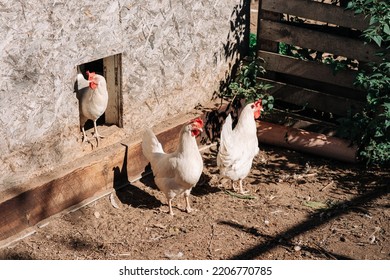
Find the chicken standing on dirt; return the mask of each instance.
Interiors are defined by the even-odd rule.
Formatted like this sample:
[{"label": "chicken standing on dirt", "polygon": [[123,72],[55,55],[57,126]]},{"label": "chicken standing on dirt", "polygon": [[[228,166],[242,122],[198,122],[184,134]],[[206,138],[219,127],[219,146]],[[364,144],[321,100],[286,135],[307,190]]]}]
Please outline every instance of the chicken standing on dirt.
[{"label": "chicken standing on dirt", "polygon": [[230,114],[226,119],[221,132],[220,145],[217,157],[217,163],[221,175],[232,180],[233,189],[236,191],[234,183],[235,181],[239,180],[239,192],[243,194],[247,192],[243,190],[242,181],[249,173],[252,166],[253,159],[259,151],[256,124],[255,120],[259,117],[262,110],[262,106],[261,99],[257,101],[246,105],[242,111],[237,124],[233,130],[232,127],[232,119]]},{"label": "chicken standing on dirt", "polygon": [[82,130],[83,136],[83,142],[89,142],[85,132],[84,126],[87,120],[90,119],[93,121],[95,131],[94,136],[97,140],[97,144],[99,144],[99,138],[105,138],[98,133],[96,121],[105,111],[107,107],[108,101],[108,94],[106,82],[105,78],[102,76],[93,72],[87,71],[88,79],[87,81],[82,74],[78,74],[77,77],[78,97],[79,101],[80,125]]},{"label": "chicken standing on dirt", "polygon": [[177,149],[172,153],[165,153],[161,144],[151,129],[148,129],[144,132],[142,140],[142,150],[144,155],[150,162],[156,185],[164,194],[168,200],[169,212],[173,216],[172,203],[173,198],[180,194],[184,193],[186,204],[186,210],[189,214],[192,210],[190,206],[189,197],[191,190],[197,183],[201,175],[203,168],[203,161],[198,148],[196,138],[202,131],[203,121],[198,117],[182,127],[180,134],[179,143]]}]

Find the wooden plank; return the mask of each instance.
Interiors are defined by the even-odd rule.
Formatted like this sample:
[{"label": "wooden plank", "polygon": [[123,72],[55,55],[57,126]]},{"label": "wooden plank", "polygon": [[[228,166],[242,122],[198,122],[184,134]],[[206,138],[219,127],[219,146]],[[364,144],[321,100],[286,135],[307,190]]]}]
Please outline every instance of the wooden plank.
[{"label": "wooden plank", "polygon": [[355,15],[353,11],[349,10],[346,10],[342,7],[313,1],[301,0],[263,0],[262,9],[269,11],[278,12],[314,20],[333,24],[345,27],[361,30],[366,30],[369,24],[369,20],[362,15]]},{"label": "wooden plank", "polygon": [[[44,175],[31,181],[30,183],[0,192],[0,211],[1,215],[0,224],[0,242],[36,224],[41,221],[89,198],[103,192],[128,184],[130,180],[139,178],[144,171],[147,162],[142,153],[140,141],[136,142],[124,139],[121,143],[117,143],[84,157],[54,171],[48,175]],[[177,146],[179,132],[184,122],[184,119],[178,119],[175,126],[167,128],[157,136],[163,145],[165,151],[170,152]]]},{"label": "wooden plank", "polygon": [[266,20],[261,20],[261,29],[259,35],[261,39],[269,40],[277,42],[282,42],[296,46],[320,51],[342,56],[364,62],[373,61],[379,62],[382,59],[375,55],[380,49],[376,46],[372,44],[364,44],[362,41],[322,32],[294,26],[283,23]]},{"label": "wooden plank", "polygon": [[270,94],[275,97],[276,100],[281,100],[285,102],[290,103],[297,105],[335,114],[341,116],[347,116],[349,109],[353,112],[360,112],[363,107],[363,103],[361,102],[316,91],[295,86],[283,83],[265,79],[260,79],[260,80],[273,86],[269,91]]},{"label": "wooden plank", "polygon": [[358,72],[351,70],[347,70],[339,71],[335,76],[330,66],[321,63],[309,61],[305,61],[295,58],[287,56],[279,55],[271,52],[259,51],[257,55],[265,60],[265,66],[266,70],[273,71],[290,75],[297,76],[304,78],[327,83],[344,87],[350,88],[354,88],[353,83]]},{"label": "wooden plank", "polygon": [[123,119],[122,121],[123,110],[121,102],[121,95],[122,97],[121,88],[122,88],[121,75],[122,70],[121,69],[122,66],[121,61],[121,54],[117,54],[115,55],[103,58],[104,71],[104,75],[106,79],[107,83],[107,89],[110,94],[109,95],[107,110],[105,112],[105,124],[114,124],[119,127],[123,127]]},{"label": "wooden plank", "polygon": [[[261,26],[261,19],[265,19],[274,21],[278,21],[281,19],[282,15],[278,13],[261,10],[262,2],[262,0],[259,0],[256,21],[257,19],[257,27],[256,34],[260,34]],[[278,50],[278,43],[273,41],[261,40],[260,36],[257,36],[257,49],[268,50],[266,51],[277,52]]]},{"label": "wooden plank", "polygon": [[341,97],[359,101],[364,103],[366,100],[366,93],[359,89],[349,88],[318,81],[302,78],[298,76],[294,76],[286,74],[271,71],[267,71],[263,78],[265,78],[278,81],[284,83],[321,92],[325,92],[325,93]]}]

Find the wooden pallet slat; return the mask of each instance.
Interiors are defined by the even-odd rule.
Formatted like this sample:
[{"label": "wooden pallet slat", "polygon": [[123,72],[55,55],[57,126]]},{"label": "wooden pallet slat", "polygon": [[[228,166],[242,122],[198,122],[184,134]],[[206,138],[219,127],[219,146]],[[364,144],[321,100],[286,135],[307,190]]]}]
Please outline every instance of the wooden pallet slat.
[{"label": "wooden pallet slat", "polygon": [[261,27],[259,37],[264,40],[287,43],[292,45],[329,53],[346,57],[360,61],[379,61],[382,59],[375,54],[381,50],[376,46],[372,44],[363,44],[363,42],[359,40],[322,32],[300,27],[289,25],[284,23],[265,20],[261,20]]},{"label": "wooden pallet slat", "polygon": [[346,98],[336,96],[300,87],[270,80],[266,79],[259,79],[262,81],[273,86],[268,92],[277,100],[282,100],[282,101],[300,106],[318,110],[325,112],[332,113],[339,116],[347,116],[350,109],[353,112],[357,112],[361,110],[363,106],[363,103],[358,101]]},{"label": "wooden pallet slat", "polygon": [[[339,6],[312,0],[259,0],[257,24],[258,50],[257,55],[265,60],[266,77],[275,88],[270,91],[275,98],[287,103],[303,106],[325,112],[345,116],[350,108],[354,112],[362,111],[365,93],[354,86],[358,71],[349,69],[334,72],[331,66],[317,61],[309,61],[279,54],[278,49],[275,45],[282,42],[300,48],[313,50],[358,61],[360,66],[367,62],[381,62],[382,58],[376,55],[381,50],[376,44],[366,44],[357,35],[369,26],[369,20],[362,15],[357,15],[352,11]],[[284,21],[281,15],[289,15],[307,19],[307,23],[301,24]]]},{"label": "wooden pallet slat", "polygon": [[314,1],[300,0],[262,0],[262,9],[268,11],[293,15],[300,17],[314,20],[334,24],[340,26],[361,30],[365,30],[369,24],[369,20],[362,15],[355,15],[353,11],[346,9],[342,7]]},{"label": "wooden pallet slat", "polygon": [[344,87],[356,89],[353,85],[357,72],[352,70],[344,70],[337,72],[339,73],[334,74],[330,66],[325,64],[320,63],[311,61],[305,61],[295,58],[281,55],[270,52],[263,51],[259,51],[257,55],[265,60],[265,66],[266,70],[300,77],[313,80],[327,83]]}]

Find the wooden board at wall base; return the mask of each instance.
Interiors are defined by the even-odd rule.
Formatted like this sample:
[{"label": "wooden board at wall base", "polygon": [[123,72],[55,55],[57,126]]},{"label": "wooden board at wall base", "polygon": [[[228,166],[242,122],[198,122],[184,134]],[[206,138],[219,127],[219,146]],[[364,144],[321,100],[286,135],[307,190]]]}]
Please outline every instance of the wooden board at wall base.
[{"label": "wooden board at wall base", "polygon": [[[1,193],[0,206],[1,217],[0,221],[0,244],[5,240],[35,225],[43,220],[85,200],[104,192],[115,189],[128,183],[133,179],[139,178],[145,170],[148,163],[142,153],[141,142],[128,141],[124,140],[82,158],[54,172],[49,176],[45,176],[40,180],[35,180],[34,185],[20,187],[23,192],[13,194],[7,193]],[[171,152],[177,145],[179,132],[184,122],[177,122],[174,126],[167,128],[156,135],[164,146],[164,151]]]}]

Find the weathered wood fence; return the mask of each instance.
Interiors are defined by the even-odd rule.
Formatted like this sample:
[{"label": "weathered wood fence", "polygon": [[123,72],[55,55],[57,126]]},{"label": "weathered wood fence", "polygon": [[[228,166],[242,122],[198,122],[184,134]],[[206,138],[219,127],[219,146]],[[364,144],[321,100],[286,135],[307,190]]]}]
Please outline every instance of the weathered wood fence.
[{"label": "weathered wood fence", "polygon": [[[258,16],[257,23],[257,35],[258,55],[265,60],[265,66],[267,73],[265,80],[274,86],[269,92],[274,96],[275,100],[341,116],[345,116],[350,109],[354,112],[361,110],[366,95],[353,85],[359,67],[369,61],[375,61],[379,58],[375,54],[379,49],[373,45],[364,44],[360,34],[368,25],[368,20],[361,15],[355,15],[353,11],[347,10],[343,7],[316,1],[304,0],[259,0]],[[321,61],[328,54],[334,59],[347,58],[356,63],[356,67],[335,72],[330,65]],[[314,59],[300,59],[293,56],[282,55],[279,50],[282,44],[310,50]]]}]

